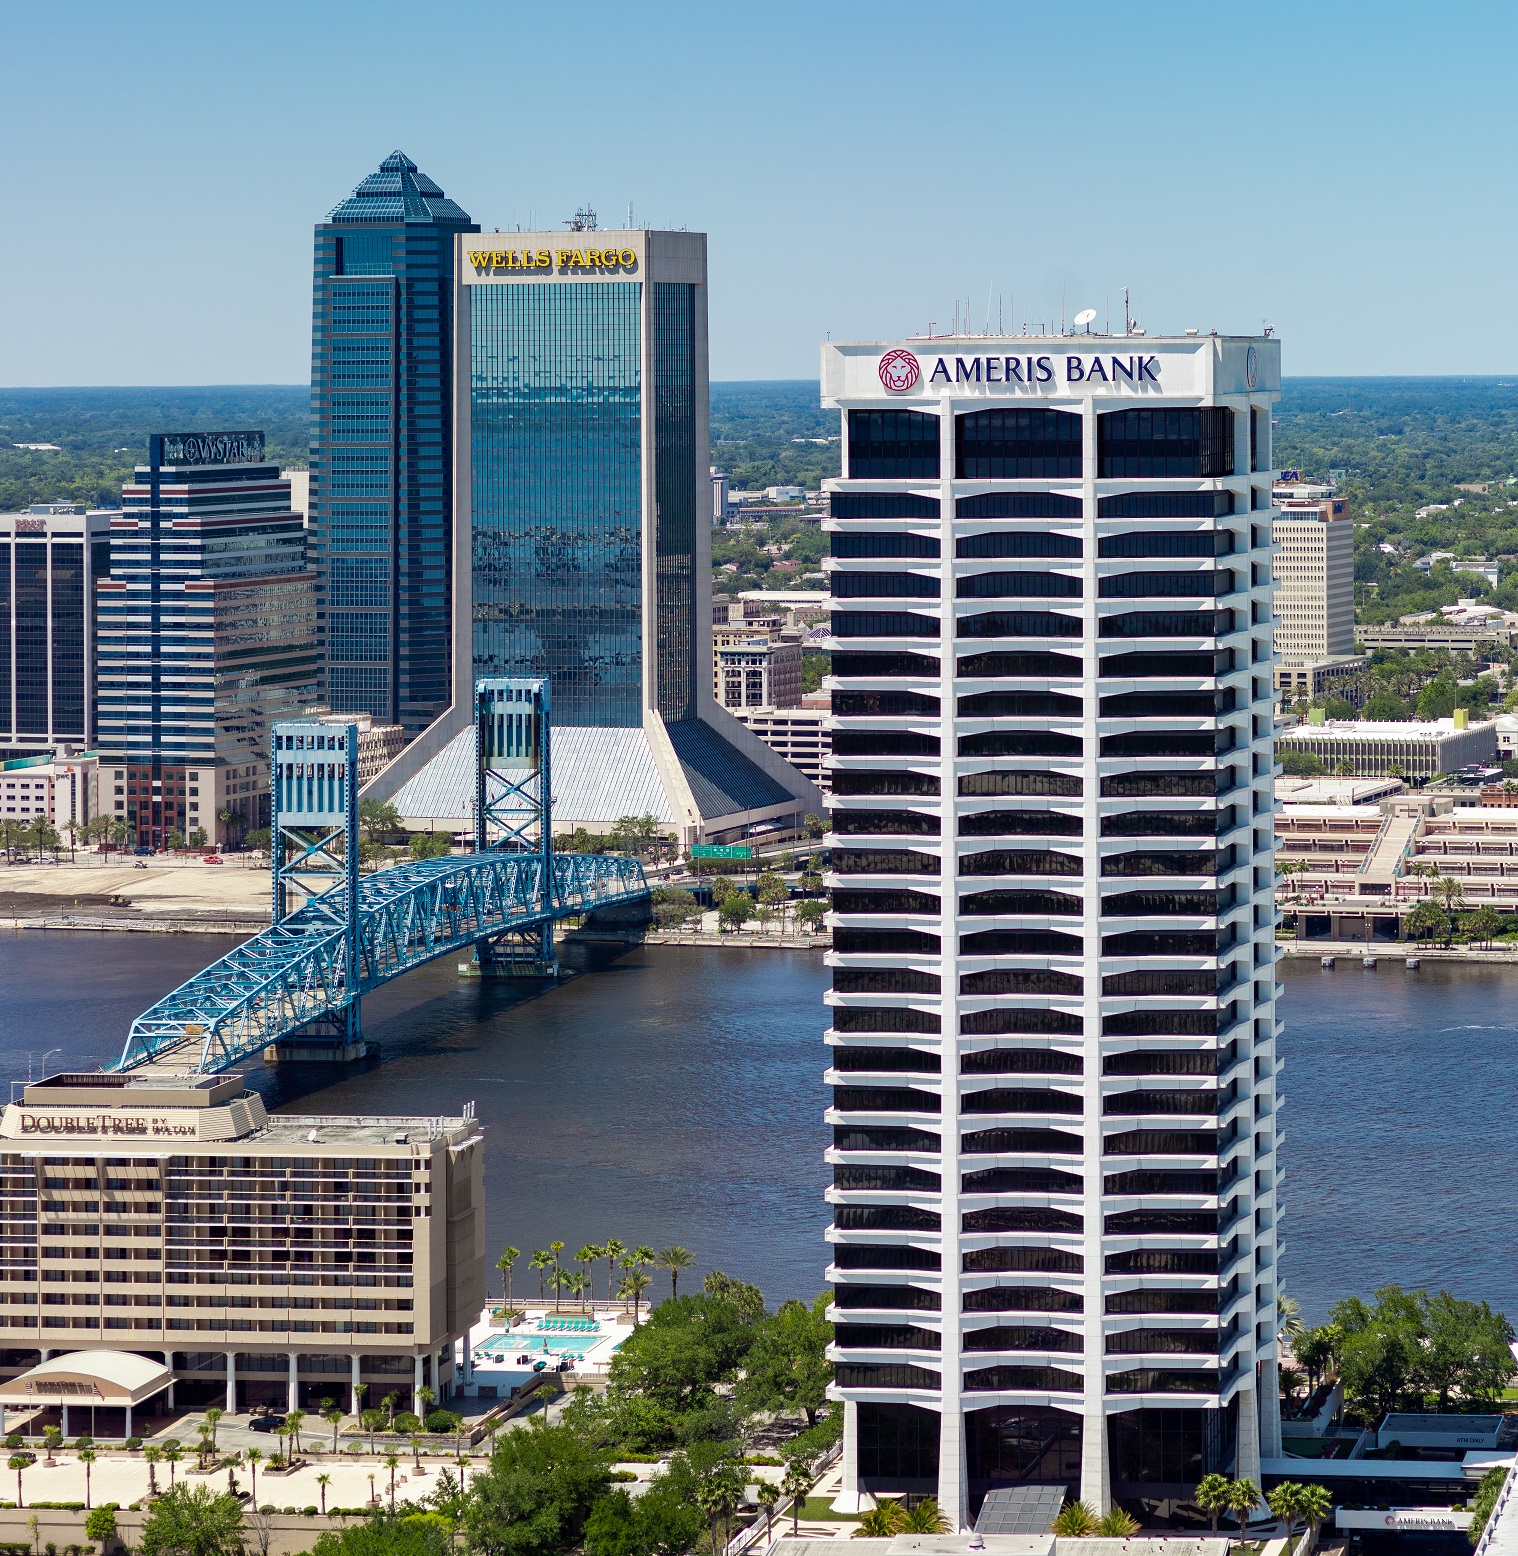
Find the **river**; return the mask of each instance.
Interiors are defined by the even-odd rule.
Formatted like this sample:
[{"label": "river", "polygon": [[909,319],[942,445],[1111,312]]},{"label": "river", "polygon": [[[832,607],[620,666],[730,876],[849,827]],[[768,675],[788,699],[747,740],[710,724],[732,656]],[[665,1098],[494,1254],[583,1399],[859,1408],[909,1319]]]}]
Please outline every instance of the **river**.
[{"label": "river", "polygon": [[[714,1267],[760,1284],[771,1300],[816,1292],[824,1270],[826,1095],[822,1085],[825,970],[819,953],[654,947],[622,954],[582,947],[567,953],[578,975],[547,991],[460,980],[452,957],[412,973],[365,1000],[366,1033],[381,1045],[378,1061],[335,1078],[318,1070],[248,1071],[269,1105],[297,1112],[453,1113],[471,1099],[486,1130],[489,1245],[535,1249],[561,1238],[570,1254],[584,1242],[683,1243],[698,1259],[693,1275]],[[1506,1156],[1518,1039],[1518,968],[1426,963],[1415,973],[1388,959],[1372,972],[1348,958],[1329,972],[1310,959],[1285,963],[1283,1285],[1316,1321],[1339,1296],[1393,1281],[1482,1298],[1518,1317]],[[17,1078],[58,1044],[48,1068],[90,1068],[116,1053],[132,1016],[235,942],[207,936],[0,932],[0,1069]]]}]

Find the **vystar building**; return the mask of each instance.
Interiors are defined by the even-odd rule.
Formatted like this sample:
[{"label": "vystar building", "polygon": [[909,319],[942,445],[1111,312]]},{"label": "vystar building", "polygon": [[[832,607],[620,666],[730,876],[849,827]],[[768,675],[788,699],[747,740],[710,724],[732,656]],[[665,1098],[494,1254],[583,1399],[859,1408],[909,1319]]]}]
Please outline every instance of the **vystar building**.
[{"label": "vystar building", "polygon": [[1273,972],[1271,407],[1279,387],[1279,343],[1263,338],[1062,335],[827,344],[822,351],[822,403],[840,411],[844,474],[832,484],[832,789],[831,1260],[837,1396],[845,1403],[845,1502],[880,1493],[934,1493],[958,1526],[992,1487],[1056,1482],[1094,1506],[1179,1503],[1213,1469],[1257,1479],[1260,1456],[1277,1452],[1277,988]]}]

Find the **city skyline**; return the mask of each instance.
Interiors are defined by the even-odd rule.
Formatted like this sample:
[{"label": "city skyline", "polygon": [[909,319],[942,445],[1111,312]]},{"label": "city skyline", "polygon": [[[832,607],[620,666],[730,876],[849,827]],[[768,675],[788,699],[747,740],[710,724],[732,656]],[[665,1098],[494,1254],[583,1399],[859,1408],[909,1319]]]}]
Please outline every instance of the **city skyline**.
[{"label": "city skyline", "polygon": [[[405,94],[372,91],[396,30],[380,22],[355,30],[349,7],[273,8],[255,37],[231,15],[206,17],[169,3],[117,11],[82,4],[14,18],[8,34],[17,84],[1,111],[12,142],[30,149],[18,172],[31,231],[61,236],[12,246],[0,260],[6,291],[29,301],[0,322],[0,377],[15,384],[297,382],[305,370],[309,224],[354,177],[400,145],[485,227],[554,227],[588,204],[610,225],[687,227],[712,234],[713,374],[717,380],[810,377],[816,338],[884,338],[949,326],[968,295],[972,322],[1055,323],[1089,305],[1119,321],[1125,284],[1149,330],[1258,330],[1262,313],[1290,343],[1288,373],[1501,372],[1518,355],[1518,330],[1499,308],[1509,215],[1490,206],[1483,170],[1510,142],[1499,79],[1518,21],[1497,7],[1465,7],[1463,27],[1401,6],[1279,7],[1263,18],[1170,5],[1120,33],[1100,7],[1042,13],[963,4],[930,36],[904,7],[877,8],[865,33],[849,8],[819,14],[784,5],[688,28],[673,7],[651,20],[611,10],[509,16],[466,5],[453,27],[409,38]],[[170,168],[194,197],[195,221],[169,244],[101,246],[64,240],[81,226],[130,231],[144,169]],[[944,65],[973,49],[1016,71],[1017,92],[920,84],[920,51],[938,42]],[[164,36],[180,51],[177,96],[118,113],[118,80],[151,64]],[[615,114],[589,111],[637,78],[677,84]],[[55,109],[59,28],[70,36],[68,113]],[[504,99],[493,74],[502,52],[533,61]],[[1228,265],[1199,236],[1196,202],[1206,198]],[[1189,74],[1205,91],[1156,88],[1169,71]],[[1185,178],[1165,174],[1168,149],[1185,145]],[[1453,300],[1481,329],[1449,329]],[[1477,211],[1483,238],[1461,238]]]}]

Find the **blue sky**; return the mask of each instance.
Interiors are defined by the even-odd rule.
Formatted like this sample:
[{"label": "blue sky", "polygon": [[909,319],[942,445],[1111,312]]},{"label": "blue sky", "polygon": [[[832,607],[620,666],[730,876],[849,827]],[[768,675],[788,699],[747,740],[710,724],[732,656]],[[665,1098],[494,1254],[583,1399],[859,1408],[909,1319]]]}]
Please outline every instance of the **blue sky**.
[{"label": "blue sky", "polygon": [[1510,106],[1518,7],[1480,4],[1316,3],[858,3],[657,4],[268,0],[256,5],[0,0],[5,76],[0,122],[8,173],[0,264],[0,384],[293,382],[308,376],[310,225],[395,147],[405,150],[485,227],[555,226],[587,201],[610,223],[684,226],[710,233],[712,370],[717,379],[815,376],[820,338],[873,338],[947,327],[965,296],[975,322],[1056,320],[1089,305],[1119,318],[1125,284],[1148,330],[1278,328],[1288,374],[1518,372],[1518,320],[1509,300],[1515,220],[1510,186],[1518,124]]}]

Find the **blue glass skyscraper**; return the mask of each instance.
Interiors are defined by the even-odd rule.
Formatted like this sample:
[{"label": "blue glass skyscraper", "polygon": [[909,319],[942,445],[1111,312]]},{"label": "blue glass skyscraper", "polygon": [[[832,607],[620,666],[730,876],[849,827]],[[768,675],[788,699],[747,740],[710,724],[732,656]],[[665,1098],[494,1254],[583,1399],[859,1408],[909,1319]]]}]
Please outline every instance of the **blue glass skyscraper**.
[{"label": "blue glass skyscraper", "polygon": [[452,517],[452,325],[454,235],[479,231],[468,215],[397,150],[315,229],[310,516],[313,558],[323,578],[326,639],[326,694],[334,709],[369,713],[417,734],[445,710],[450,696]]}]

